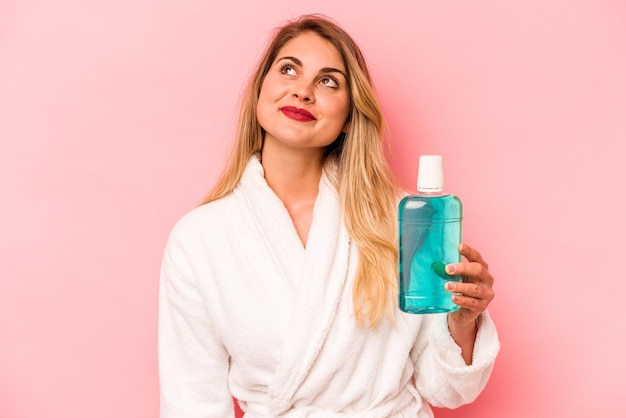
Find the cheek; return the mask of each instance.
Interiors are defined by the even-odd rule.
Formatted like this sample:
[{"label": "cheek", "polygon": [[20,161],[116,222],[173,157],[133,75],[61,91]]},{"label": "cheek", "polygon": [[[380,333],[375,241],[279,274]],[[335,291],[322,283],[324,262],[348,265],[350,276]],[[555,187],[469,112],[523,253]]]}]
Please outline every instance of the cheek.
[{"label": "cheek", "polygon": [[277,109],[277,103],[284,95],[284,89],[278,84],[270,81],[263,83],[260,91],[257,106],[257,113],[266,112],[264,113],[268,114],[273,110]]},{"label": "cheek", "polygon": [[285,83],[278,79],[272,74],[268,74],[261,85],[260,98],[262,97],[266,100],[276,100],[285,94]]},{"label": "cheek", "polygon": [[258,102],[257,106],[260,107],[261,107],[262,104],[266,102],[268,97],[268,93],[267,88],[265,83],[263,84],[262,84],[257,102]]},{"label": "cheek", "polygon": [[271,91],[265,83],[261,87],[256,107],[257,118],[261,124],[263,124],[267,116],[271,111],[273,102],[271,98]]},{"label": "cheek", "polygon": [[268,119],[268,112],[269,114],[268,105],[262,100],[262,96],[259,96],[259,99],[256,108],[256,118],[258,122],[265,131],[267,128],[266,123]]},{"label": "cheek", "polygon": [[350,102],[348,98],[341,98],[335,103],[334,107],[335,111],[334,112],[341,123],[343,124],[347,122],[347,118],[349,114],[350,110]]}]

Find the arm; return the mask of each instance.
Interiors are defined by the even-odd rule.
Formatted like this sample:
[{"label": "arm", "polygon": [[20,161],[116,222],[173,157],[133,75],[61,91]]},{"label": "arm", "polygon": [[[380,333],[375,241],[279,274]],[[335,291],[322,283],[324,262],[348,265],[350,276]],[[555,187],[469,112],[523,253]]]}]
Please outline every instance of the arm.
[{"label": "arm", "polygon": [[430,404],[437,407],[454,408],[474,401],[485,387],[488,381],[500,347],[497,332],[488,312],[483,312],[480,317],[476,338],[473,344],[472,363],[467,365],[462,355],[462,348],[455,342],[448,329],[448,314],[437,314],[427,315],[424,319],[420,339],[411,354],[415,367],[415,377],[416,387],[421,396]]},{"label": "arm", "polygon": [[457,293],[452,296],[453,301],[461,308],[448,315],[448,325],[450,333],[455,342],[461,347],[463,359],[467,365],[471,365],[478,324],[478,319],[482,312],[486,311],[487,307],[494,297],[493,286],[494,280],[488,269],[488,265],[476,250],[465,244],[460,244],[459,249],[460,253],[468,259],[469,263],[456,263],[446,266],[446,273],[463,276],[463,283],[453,282],[446,283],[446,290]]},{"label": "arm", "polygon": [[182,249],[170,240],[162,264],[159,296],[158,347],[161,406],[161,418],[234,418],[233,401],[228,389],[229,354],[215,336],[206,307],[197,288],[193,272]]},{"label": "arm", "polygon": [[474,401],[484,388],[489,378],[500,346],[495,327],[486,309],[494,295],[492,288],[493,280],[486,264],[478,252],[467,245],[463,243],[458,249],[468,260],[468,262],[451,264],[446,267],[447,273],[463,275],[464,282],[450,282],[446,284],[446,289],[459,295],[452,295],[453,299],[461,308],[454,312],[447,314],[428,315],[424,320],[424,330],[412,355],[416,369],[415,374],[417,390],[433,406],[453,408]]}]

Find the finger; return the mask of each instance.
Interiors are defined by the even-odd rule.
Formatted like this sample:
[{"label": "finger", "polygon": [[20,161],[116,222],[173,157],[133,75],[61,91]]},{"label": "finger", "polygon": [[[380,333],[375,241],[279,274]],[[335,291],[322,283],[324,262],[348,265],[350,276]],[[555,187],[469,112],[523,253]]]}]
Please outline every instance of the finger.
[{"label": "finger", "polygon": [[486,268],[488,268],[488,263],[484,260],[482,256],[477,250],[470,246],[462,242],[459,246],[459,251],[468,261],[472,262],[476,262],[482,264]]},{"label": "finger", "polygon": [[481,285],[478,283],[448,282],[445,285],[445,289],[450,292],[458,293],[474,298],[481,299],[483,291]]},{"label": "finger", "polygon": [[474,278],[478,278],[490,276],[488,269],[484,265],[477,262],[460,262],[458,263],[453,263],[446,265],[445,270],[447,274],[452,275],[457,275],[468,276]]},{"label": "finger", "polygon": [[[445,289],[450,292],[453,292],[458,295],[468,298],[485,301],[488,303],[493,299],[495,295],[493,289],[489,286],[479,283],[446,282]],[[467,301],[468,304],[475,304],[476,302]]]},{"label": "finger", "polygon": [[455,294],[451,296],[453,302],[460,307],[468,310],[475,313],[479,313],[486,310],[490,301],[486,299],[479,299],[466,296],[459,294]]},{"label": "finger", "polygon": [[492,287],[494,283],[494,279],[490,272],[482,264],[476,263],[454,263],[447,265],[445,270],[448,275],[452,275],[461,276],[461,281],[468,283],[481,283],[487,286]]}]

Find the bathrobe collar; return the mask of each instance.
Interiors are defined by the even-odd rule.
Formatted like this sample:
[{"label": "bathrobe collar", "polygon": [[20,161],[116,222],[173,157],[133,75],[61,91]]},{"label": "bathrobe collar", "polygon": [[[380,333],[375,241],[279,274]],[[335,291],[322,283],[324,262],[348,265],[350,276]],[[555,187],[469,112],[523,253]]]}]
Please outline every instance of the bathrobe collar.
[{"label": "bathrobe collar", "polygon": [[282,351],[281,358],[269,387],[270,399],[269,412],[273,415],[280,415],[292,406],[296,392],[305,380],[328,336],[346,281],[349,263],[350,239],[341,219],[341,209],[338,195],[325,169],[320,181],[318,194],[313,211],[313,217],[305,250],[289,214],[282,202],[265,181],[263,168],[256,154],[249,161],[240,184],[249,210],[255,220],[255,224],[265,244],[270,251],[284,283],[292,289],[293,299],[291,321]]}]

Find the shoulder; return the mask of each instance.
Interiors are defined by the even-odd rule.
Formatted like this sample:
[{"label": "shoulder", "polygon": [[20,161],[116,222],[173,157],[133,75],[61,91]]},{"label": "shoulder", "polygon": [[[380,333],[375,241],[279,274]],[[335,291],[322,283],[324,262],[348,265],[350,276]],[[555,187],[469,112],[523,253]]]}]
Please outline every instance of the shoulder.
[{"label": "shoulder", "polygon": [[202,205],[193,209],[181,217],[175,224],[170,233],[168,245],[180,244],[197,241],[203,241],[227,229],[236,213],[238,205],[235,202],[236,198],[232,193],[222,198]]}]

